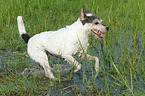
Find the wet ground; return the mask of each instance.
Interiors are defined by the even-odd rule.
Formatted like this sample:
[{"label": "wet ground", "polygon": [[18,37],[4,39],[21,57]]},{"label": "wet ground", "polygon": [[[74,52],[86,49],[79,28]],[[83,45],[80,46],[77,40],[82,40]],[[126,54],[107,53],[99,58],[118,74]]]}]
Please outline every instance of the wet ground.
[{"label": "wet ground", "polygon": [[[60,65],[54,65],[54,71],[55,73],[58,67],[61,73],[62,72],[60,75],[64,75],[71,77],[71,80],[69,77],[69,80],[63,81],[60,83],[58,82],[54,83],[55,85],[50,87],[48,91],[45,91],[41,96],[45,95],[50,96],[48,95],[54,96],[59,95],[72,96],[76,96],[86,95],[84,96],[98,95],[100,91],[102,95],[103,94],[108,94],[107,89],[107,87],[109,87],[110,90],[112,95],[118,94],[119,95],[120,94],[122,90],[127,90],[127,86],[118,85],[114,82],[113,84],[114,79],[113,77],[108,74],[110,74],[119,75],[114,71],[110,71],[111,66],[109,60],[108,62],[104,59],[104,55],[105,55],[103,51],[111,49],[110,50],[107,54],[110,54],[107,56],[111,56],[108,58],[114,59],[114,63],[116,63],[116,65],[120,64],[122,61],[122,54],[125,48],[123,47],[126,47],[127,51],[126,50],[126,55],[132,55],[132,52],[131,47],[134,46],[130,43],[133,42],[129,39],[132,37],[127,37],[127,41],[126,42],[124,37],[120,41],[116,42],[113,43],[113,49],[115,50],[113,54],[111,52],[112,47],[108,48],[105,45],[105,47],[100,43],[98,43],[97,47],[92,50],[97,50],[97,52],[95,55],[100,58],[100,71],[97,76],[94,80],[94,75],[95,77],[96,73],[92,68],[93,64],[91,62],[87,61],[81,61],[82,66],[81,70],[75,73],[70,73],[72,66],[69,66],[67,62],[52,56],[50,59],[54,64],[59,62],[57,61],[59,61]],[[23,72],[24,75],[31,75],[35,74],[36,76],[40,76],[40,75],[44,76],[44,72],[42,68],[36,63],[28,57],[27,58],[26,53],[16,52],[12,52],[8,51],[6,52],[2,52],[2,55],[0,55],[0,72],[6,72],[11,70],[13,72],[18,71],[15,73],[20,74]],[[137,56],[142,57],[145,52],[143,54],[143,48],[142,35],[139,36],[138,43],[140,43],[136,46],[136,50]],[[141,87],[136,89],[140,90],[140,88],[145,89],[145,85],[142,85],[142,79],[141,81],[137,81],[139,82],[137,86]],[[21,68],[21,64],[25,65],[25,68]],[[108,71],[104,71],[105,66],[106,66]],[[127,77],[127,74],[126,77],[130,78],[130,73]],[[61,66],[61,64],[62,63],[65,65]],[[109,86],[107,86],[106,86],[106,82],[108,82],[107,85]],[[130,82],[130,79],[126,80]],[[46,82],[46,88],[47,86],[47,82]],[[118,39],[119,41],[119,36],[118,35]],[[78,58],[75,59],[79,60]],[[102,64],[106,63],[105,64],[105,65]]]}]

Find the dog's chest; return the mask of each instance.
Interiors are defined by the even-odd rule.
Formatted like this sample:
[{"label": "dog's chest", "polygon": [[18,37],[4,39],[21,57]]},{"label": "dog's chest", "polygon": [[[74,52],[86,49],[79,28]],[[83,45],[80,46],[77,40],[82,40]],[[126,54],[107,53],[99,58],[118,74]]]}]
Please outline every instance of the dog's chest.
[{"label": "dog's chest", "polygon": [[74,48],[73,52],[74,50],[73,54],[77,54],[76,53],[81,51],[82,50],[86,50],[89,45],[88,41],[88,37],[83,37],[85,38],[78,38],[78,39],[73,45],[73,50]]}]

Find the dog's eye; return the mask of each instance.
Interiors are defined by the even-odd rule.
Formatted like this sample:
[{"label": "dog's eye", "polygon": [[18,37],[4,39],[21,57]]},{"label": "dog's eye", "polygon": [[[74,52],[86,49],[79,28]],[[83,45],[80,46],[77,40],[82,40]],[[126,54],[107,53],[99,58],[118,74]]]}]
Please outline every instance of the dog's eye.
[{"label": "dog's eye", "polygon": [[96,25],[100,23],[98,22],[95,23]]}]

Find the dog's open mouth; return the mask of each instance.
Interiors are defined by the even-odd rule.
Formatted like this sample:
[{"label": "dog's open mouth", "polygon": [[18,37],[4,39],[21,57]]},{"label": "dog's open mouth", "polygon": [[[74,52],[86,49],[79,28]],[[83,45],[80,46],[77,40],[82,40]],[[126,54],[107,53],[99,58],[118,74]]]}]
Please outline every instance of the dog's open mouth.
[{"label": "dog's open mouth", "polygon": [[105,35],[99,31],[97,30],[92,29],[91,31],[96,35],[101,38],[105,39]]}]

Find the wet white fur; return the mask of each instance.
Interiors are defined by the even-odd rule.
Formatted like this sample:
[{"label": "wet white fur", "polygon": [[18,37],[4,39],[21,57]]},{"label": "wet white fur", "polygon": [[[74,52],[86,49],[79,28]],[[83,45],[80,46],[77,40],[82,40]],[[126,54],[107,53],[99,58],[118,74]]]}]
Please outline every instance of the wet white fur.
[{"label": "wet white fur", "polygon": [[[81,69],[81,64],[77,61],[75,60],[73,56],[78,52],[80,53],[81,58],[84,58],[84,52],[87,52],[87,48],[89,44],[88,41],[89,37],[87,36],[92,32],[90,31],[93,27],[97,29],[99,27],[93,24],[87,24],[83,25],[79,18],[78,20],[71,25],[66,27],[67,28],[62,28],[56,31],[48,31],[40,33],[35,35],[29,39],[28,44],[27,50],[30,57],[37,62],[44,68],[45,72],[45,76],[50,78],[52,79],[56,79],[51,71],[51,68],[49,64],[48,59],[46,52],[47,51],[53,55],[59,56],[57,55],[59,55],[63,58],[65,58],[71,64],[76,66],[76,70],[73,72],[76,72]],[[18,22],[18,27],[20,35],[25,34],[26,34],[25,28],[24,25],[22,18],[22,16],[18,16],[17,20]],[[88,61],[89,60],[95,60],[95,70],[97,71],[99,67],[99,60],[97,57],[93,56],[91,56],[87,54]],[[104,26],[103,28],[105,28]]]}]

